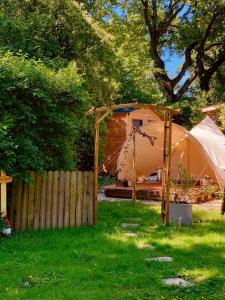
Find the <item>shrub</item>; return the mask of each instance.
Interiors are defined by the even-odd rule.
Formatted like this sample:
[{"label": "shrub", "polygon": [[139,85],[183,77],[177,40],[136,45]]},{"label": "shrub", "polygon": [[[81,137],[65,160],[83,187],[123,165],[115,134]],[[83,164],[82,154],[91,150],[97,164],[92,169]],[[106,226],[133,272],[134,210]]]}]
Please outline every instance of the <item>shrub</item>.
[{"label": "shrub", "polygon": [[14,55],[9,53],[0,53],[0,104],[2,113],[0,117],[0,169],[5,171],[8,175],[17,176],[22,175],[26,178],[28,170],[57,169],[75,169],[77,150],[79,146],[80,134],[80,126],[88,126],[84,121],[84,112],[88,109],[89,97],[84,91],[82,85],[82,80],[77,73],[75,63],[70,63],[67,67],[56,72],[49,69],[42,62],[27,58],[21,54]]}]

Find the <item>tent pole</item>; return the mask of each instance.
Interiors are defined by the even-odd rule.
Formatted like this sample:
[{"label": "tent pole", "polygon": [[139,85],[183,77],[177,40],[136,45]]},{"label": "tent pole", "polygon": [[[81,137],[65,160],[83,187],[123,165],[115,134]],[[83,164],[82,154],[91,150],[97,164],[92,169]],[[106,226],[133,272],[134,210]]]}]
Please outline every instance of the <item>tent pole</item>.
[{"label": "tent pole", "polygon": [[132,200],[134,204],[136,201],[136,131],[134,127],[133,130],[134,128],[133,135],[133,185]]},{"label": "tent pole", "polygon": [[225,189],[224,187],[223,198],[221,210],[221,214],[224,215],[225,211]]},{"label": "tent pole", "polygon": [[97,208],[98,194],[98,172],[99,166],[98,168],[99,160],[99,121],[100,117],[98,113],[95,113],[95,140],[94,159],[94,188],[93,207],[93,221],[95,226],[97,220],[96,215]]},{"label": "tent pole", "polygon": [[167,111],[165,111],[164,114],[164,132],[163,149],[163,161],[162,178],[162,195],[161,212],[161,219],[163,224],[165,223],[166,209],[166,188],[166,178],[167,172],[166,167],[167,155],[167,151],[166,147],[167,143],[167,116]]},{"label": "tent pole", "polygon": [[168,122],[169,122],[168,126],[168,130],[167,149],[167,153],[168,155],[167,160],[167,164],[166,189],[166,224],[169,224],[169,218],[170,200],[170,195],[171,177],[171,158],[172,134],[172,112],[170,111],[168,111]]}]

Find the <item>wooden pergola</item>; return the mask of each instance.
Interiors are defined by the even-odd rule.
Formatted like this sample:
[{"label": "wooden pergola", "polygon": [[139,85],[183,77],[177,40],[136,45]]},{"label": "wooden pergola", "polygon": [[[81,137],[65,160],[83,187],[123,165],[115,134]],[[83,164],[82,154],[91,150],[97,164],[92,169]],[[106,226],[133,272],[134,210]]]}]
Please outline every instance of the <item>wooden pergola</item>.
[{"label": "wooden pergola", "polygon": [[[98,189],[98,181],[99,159],[99,125],[113,110],[121,108],[127,108],[131,107],[138,108],[145,108],[159,111],[163,113],[164,119],[164,134],[163,157],[162,196],[161,214],[162,224],[169,224],[169,211],[170,191],[171,169],[171,150],[172,128],[172,119],[173,115],[179,113],[179,110],[161,106],[159,106],[156,104],[143,104],[136,102],[132,103],[122,104],[114,104],[103,106],[99,108],[93,108],[89,110],[86,114],[95,116],[95,138],[94,161],[94,199],[93,212],[94,224],[96,224],[96,217]],[[133,200],[135,200],[136,194],[135,188],[136,182],[136,178],[134,181],[134,195]]]}]

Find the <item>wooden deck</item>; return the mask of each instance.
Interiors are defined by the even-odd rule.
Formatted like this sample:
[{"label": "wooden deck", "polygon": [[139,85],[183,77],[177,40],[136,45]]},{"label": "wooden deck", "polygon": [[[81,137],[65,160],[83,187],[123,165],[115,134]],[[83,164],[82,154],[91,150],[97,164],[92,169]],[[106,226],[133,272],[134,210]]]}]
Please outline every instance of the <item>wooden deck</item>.
[{"label": "wooden deck", "polygon": [[[137,183],[136,188],[136,198],[140,200],[144,200],[161,201],[162,197],[162,187],[161,183],[156,182],[158,183],[151,182],[153,183]],[[117,198],[131,199],[132,197],[132,187],[125,187],[113,185],[109,185],[111,186],[105,186],[104,188],[104,192],[106,197]],[[194,197],[192,201],[194,202],[192,203],[201,203],[209,201],[215,199],[215,196],[212,194],[206,194],[202,193],[199,191],[199,187],[198,186],[194,188],[193,189]]]},{"label": "wooden deck", "polygon": [[[136,187],[136,191],[137,199],[144,200],[148,200],[161,201],[162,193],[162,187],[160,183],[137,183]],[[113,185],[109,186],[105,186],[104,189],[105,196],[115,198],[122,198],[131,199],[132,197],[132,187],[125,187]]]}]

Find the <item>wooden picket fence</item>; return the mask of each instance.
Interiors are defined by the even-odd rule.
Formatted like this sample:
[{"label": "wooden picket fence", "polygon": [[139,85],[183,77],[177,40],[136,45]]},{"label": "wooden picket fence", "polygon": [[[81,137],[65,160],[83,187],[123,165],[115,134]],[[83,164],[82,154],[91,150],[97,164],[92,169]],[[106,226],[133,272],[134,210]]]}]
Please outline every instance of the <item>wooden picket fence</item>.
[{"label": "wooden picket fence", "polygon": [[31,172],[32,181],[27,185],[21,178],[13,184],[13,188],[10,211],[10,221],[15,231],[19,231],[43,229],[54,228],[73,227],[83,225],[93,225],[93,197],[94,179],[93,172],[69,171],[49,171],[41,174],[41,175],[36,172]]}]

